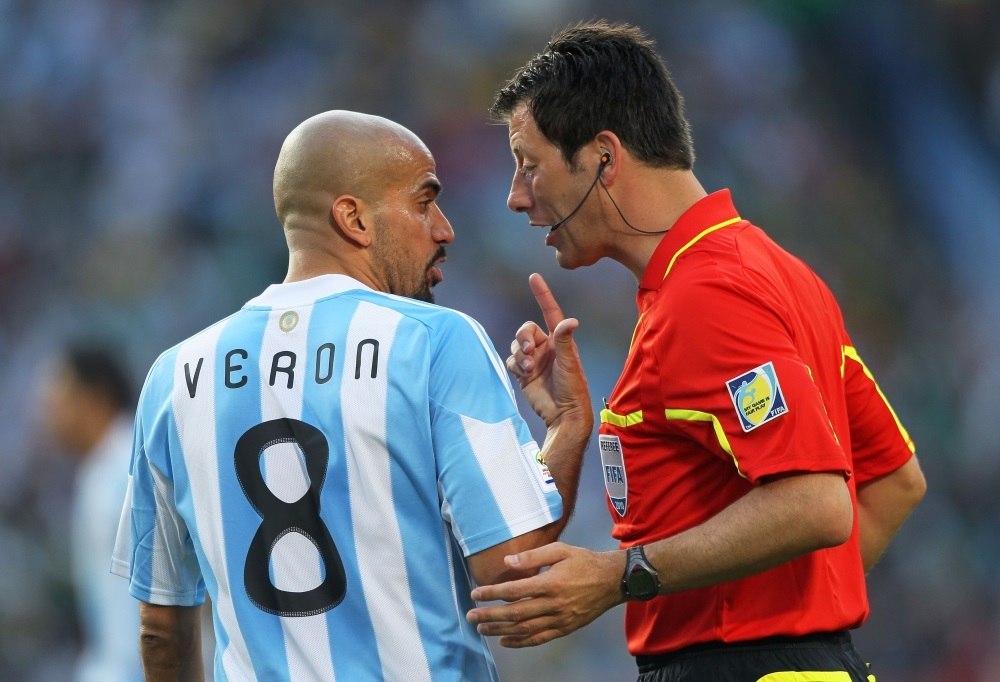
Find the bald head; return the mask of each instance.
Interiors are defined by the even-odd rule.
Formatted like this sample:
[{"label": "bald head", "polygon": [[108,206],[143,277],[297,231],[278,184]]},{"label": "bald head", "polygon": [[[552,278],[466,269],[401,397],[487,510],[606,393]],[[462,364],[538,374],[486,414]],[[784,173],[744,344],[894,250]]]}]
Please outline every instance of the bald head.
[{"label": "bald head", "polygon": [[286,230],[307,228],[321,229],[329,225],[329,213],[332,200],[346,193],[370,201],[377,201],[395,176],[400,161],[411,159],[416,153],[428,153],[422,141],[408,129],[388,119],[361,113],[336,110],[322,113],[308,119],[295,128],[284,141],[275,168],[273,183],[273,193],[276,213]]}]

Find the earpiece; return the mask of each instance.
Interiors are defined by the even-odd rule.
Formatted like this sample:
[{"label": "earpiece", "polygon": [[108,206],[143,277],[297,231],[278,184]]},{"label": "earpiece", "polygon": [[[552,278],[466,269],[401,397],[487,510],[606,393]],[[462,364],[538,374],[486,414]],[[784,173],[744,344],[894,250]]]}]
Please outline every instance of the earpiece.
[{"label": "earpiece", "polygon": [[602,150],[602,153],[600,157],[600,165],[602,168],[612,162],[612,157],[610,153],[606,150]]}]

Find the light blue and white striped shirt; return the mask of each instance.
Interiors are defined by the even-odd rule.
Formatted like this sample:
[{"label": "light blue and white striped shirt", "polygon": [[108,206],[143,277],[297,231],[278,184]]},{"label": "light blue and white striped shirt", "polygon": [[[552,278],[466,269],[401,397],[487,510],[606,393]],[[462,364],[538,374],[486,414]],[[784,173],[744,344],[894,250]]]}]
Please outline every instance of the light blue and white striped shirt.
[{"label": "light blue and white striped shirt", "polygon": [[139,402],[129,486],[111,570],[130,579],[131,594],[153,604],[194,605],[211,595],[217,644],[216,680],[497,680],[487,644],[465,620],[471,583],[463,557],[547,524],[561,516],[561,499],[544,467],[536,461],[538,447],[517,410],[506,370],[479,323],[456,311],[372,290],[344,275],[326,275],[302,282],[273,285],[237,312],[161,355],[149,373]]}]

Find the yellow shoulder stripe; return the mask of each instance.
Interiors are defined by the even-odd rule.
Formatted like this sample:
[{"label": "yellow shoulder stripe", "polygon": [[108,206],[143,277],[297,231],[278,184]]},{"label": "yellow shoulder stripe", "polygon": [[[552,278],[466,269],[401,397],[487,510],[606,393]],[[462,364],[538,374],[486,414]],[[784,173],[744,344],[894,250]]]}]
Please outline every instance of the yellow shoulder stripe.
[{"label": "yellow shoulder stripe", "polygon": [[788,671],[786,672],[776,672],[768,674],[758,679],[757,682],[851,682],[852,678],[848,672],[844,671]]},{"label": "yellow shoulder stripe", "polygon": [[741,221],[741,217],[738,216],[717,224],[705,229],[689,241],[676,252],[671,259],[663,275],[663,280],[667,277],[679,256],[698,241],[707,235],[717,230]]},{"label": "yellow shoulder stripe", "polygon": [[600,416],[601,423],[608,423],[620,427],[629,427],[643,422],[643,416],[642,409],[625,415],[620,415],[608,409],[601,409]]},{"label": "yellow shoulder stripe", "polygon": [[876,390],[892,416],[901,435],[911,452],[915,452],[915,446],[907,431],[900,421],[897,415],[876,381],[872,373],[860,357],[856,349],[850,346],[843,346],[843,357],[852,359],[860,365],[866,377],[871,380]]},{"label": "yellow shoulder stripe", "polygon": [[694,410],[674,409],[665,409],[665,415],[667,419],[690,421],[711,422],[716,437],[722,450],[728,454],[732,459],[738,473],[741,477],[746,478],[745,474],[741,471],[738,460],[734,454],[730,444],[721,423],[717,417],[709,413]]}]

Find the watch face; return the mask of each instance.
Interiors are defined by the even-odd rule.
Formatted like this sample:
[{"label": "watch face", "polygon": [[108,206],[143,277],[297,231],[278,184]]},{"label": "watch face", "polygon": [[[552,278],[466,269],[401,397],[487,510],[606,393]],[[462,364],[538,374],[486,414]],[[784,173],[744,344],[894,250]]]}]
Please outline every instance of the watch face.
[{"label": "watch face", "polygon": [[640,599],[647,599],[657,595],[656,579],[643,569],[636,569],[630,575],[628,581],[629,592],[631,596]]}]

